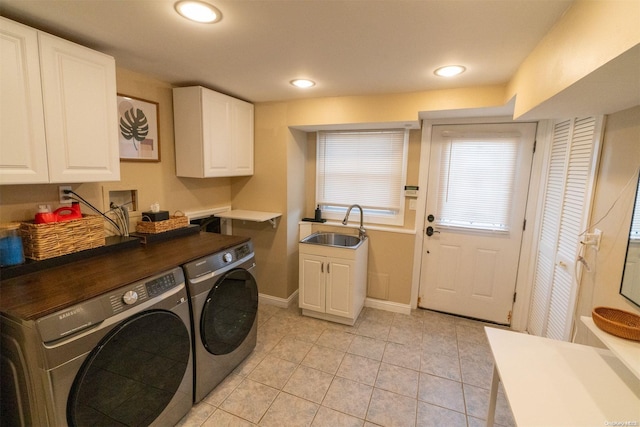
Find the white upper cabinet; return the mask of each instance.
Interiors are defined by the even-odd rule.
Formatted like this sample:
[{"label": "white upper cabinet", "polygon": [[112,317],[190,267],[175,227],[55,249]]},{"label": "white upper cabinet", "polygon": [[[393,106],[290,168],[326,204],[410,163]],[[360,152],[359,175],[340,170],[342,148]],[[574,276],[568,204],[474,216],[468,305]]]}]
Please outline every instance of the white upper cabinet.
[{"label": "white upper cabinet", "polygon": [[210,177],[253,176],[254,128],[254,108],[252,104],[224,95],[202,87],[173,88],[174,120],[176,156],[176,176],[203,178]]},{"label": "white upper cabinet", "polygon": [[46,145],[38,48],[37,31],[0,17],[0,87],[1,91],[0,104],[0,184],[43,183],[48,182],[47,149]]},{"label": "white upper cabinet", "polygon": [[0,149],[0,179],[3,184],[95,182],[120,180],[115,67],[115,62],[112,57],[2,18],[0,22],[2,77],[2,115]]}]

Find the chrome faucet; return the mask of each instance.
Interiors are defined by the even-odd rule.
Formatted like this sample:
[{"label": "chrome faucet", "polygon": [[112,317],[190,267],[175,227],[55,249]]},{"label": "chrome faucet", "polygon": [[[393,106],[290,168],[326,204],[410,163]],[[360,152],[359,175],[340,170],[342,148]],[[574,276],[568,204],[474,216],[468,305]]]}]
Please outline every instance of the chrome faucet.
[{"label": "chrome faucet", "polygon": [[360,219],[359,236],[360,240],[364,240],[367,236],[366,231],[363,225],[363,211],[360,205],[354,204],[349,207],[346,213],[345,217],[342,222],[343,225],[347,225],[349,216],[352,209],[352,208],[357,207],[360,211]]}]

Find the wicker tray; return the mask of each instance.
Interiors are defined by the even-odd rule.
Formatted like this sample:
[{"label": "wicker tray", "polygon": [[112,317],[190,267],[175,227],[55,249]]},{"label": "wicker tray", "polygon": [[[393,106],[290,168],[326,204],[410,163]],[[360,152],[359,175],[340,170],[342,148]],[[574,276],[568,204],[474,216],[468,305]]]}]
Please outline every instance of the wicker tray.
[{"label": "wicker tray", "polygon": [[593,309],[592,318],[595,324],[604,331],[619,337],[636,341],[640,341],[640,316],[630,312],[613,308],[605,307],[597,307]]},{"label": "wicker tray", "polygon": [[32,222],[24,222],[20,223],[20,229],[25,257],[34,260],[42,260],[81,251],[100,247],[105,245],[105,231],[102,217],[95,215],[84,215],[81,219],[71,220],[53,223],[36,224]]},{"label": "wicker tray", "polygon": [[189,225],[187,216],[181,215],[183,216],[171,216],[168,220],[152,222],[153,221],[141,221],[137,222],[136,228],[136,232],[141,233],[153,234],[160,233],[176,229],[185,227]]}]

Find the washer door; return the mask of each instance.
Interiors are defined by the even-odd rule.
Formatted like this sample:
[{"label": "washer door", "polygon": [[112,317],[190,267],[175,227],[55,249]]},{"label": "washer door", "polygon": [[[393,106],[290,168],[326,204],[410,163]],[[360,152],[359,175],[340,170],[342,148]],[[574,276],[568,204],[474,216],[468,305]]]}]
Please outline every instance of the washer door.
[{"label": "washer door", "polygon": [[200,330],[202,343],[209,353],[216,355],[223,355],[231,352],[241,345],[251,330],[257,314],[258,306],[258,293],[256,281],[248,270],[238,268],[229,271],[219,279],[209,293],[203,307],[201,318]]},{"label": "washer door", "polygon": [[67,404],[67,419],[70,426],[147,426],[159,416],[172,399],[181,384],[188,366],[191,348],[189,332],[180,318],[172,312],[160,310],[150,310],[133,316],[119,324],[107,334],[85,360],[74,381]]}]

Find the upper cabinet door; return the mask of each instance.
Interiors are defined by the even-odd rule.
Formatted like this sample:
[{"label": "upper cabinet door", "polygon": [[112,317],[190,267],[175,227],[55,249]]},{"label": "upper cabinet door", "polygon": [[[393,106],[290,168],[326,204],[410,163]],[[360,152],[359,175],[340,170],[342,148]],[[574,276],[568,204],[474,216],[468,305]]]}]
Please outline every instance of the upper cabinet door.
[{"label": "upper cabinet door", "polygon": [[110,181],[119,180],[119,155],[117,119],[117,95],[114,58],[45,33],[39,33],[40,60],[49,165],[49,178],[51,183]]},{"label": "upper cabinet door", "polygon": [[47,164],[47,149],[46,145],[39,63],[37,31],[25,26],[0,17],[0,87],[2,95],[0,101],[0,184],[49,183]]},{"label": "upper cabinet door", "polygon": [[232,127],[235,131],[232,144],[233,149],[232,166],[235,175],[253,175],[254,169],[254,110],[253,104],[236,100],[232,104]]},{"label": "upper cabinet door", "polygon": [[204,161],[204,176],[209,177],[222,177],[234,175],[232,161],[233,150],[231,118],[232,120],[232,105],[230,101],[226,96],[210,91],[203,90],[202,95],[202,106],[203,126],[202,130]]}]

